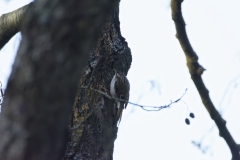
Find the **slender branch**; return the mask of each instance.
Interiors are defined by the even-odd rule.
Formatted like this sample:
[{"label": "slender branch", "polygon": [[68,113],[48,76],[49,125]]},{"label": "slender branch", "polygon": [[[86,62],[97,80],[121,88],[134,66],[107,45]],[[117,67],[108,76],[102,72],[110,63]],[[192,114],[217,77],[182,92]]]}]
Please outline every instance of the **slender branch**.
[{"label": "slender branch", "polygon": [[185,24],[181,11],[181,4],[184,0],[171,0],[172,18],[175,24],[176,32],[177,32],[176,36],[185,54],[187,62],[187,65],[192,79],[198,91],[204,105],[211,117],[215,122],[219,130],[221,138],[222,136],[231,150],[232,158],[234,160],[240,160],[239,149],[236,143],[228,130],[226,126],[226,121],[224,120],[216,109],[211,100],[209,96],[209,92],[206,87],[203,81],[201,76],[204,70],[205,70],[198,62],[198,57],[196,53],[194,51],[190,43],[186,33]]},{"label": "slender branch", "polygon": [[12,12],[5,14],[1,15],[0,20],[0,51],[6,43],[18,32],[20,31],[20,25],[22,21],[23,15],[28,7],[29,6],[33,3],[31,1],[31,3],[20,8]]},{"label": "slender branch", "polygon": [[[187,90],[187,88],[181,97],[174,101],[171,101],[170,104],[162,106],[146,106],[130,102],[123,99],[121,99],[115,98],[106,93],[96,89],[85,87],[80,87],[80,89],[87,89],[97,92],[102,95],[110,99],[117,101],[119,101],[131,104],[142,108],[143,110],[148,111],[159,111],[166,108],[170,108],[172,104],[176,103],[181,100],[181,99],[185,94]],[[147,108],[152,108],[150,109],[145,109]]]}]

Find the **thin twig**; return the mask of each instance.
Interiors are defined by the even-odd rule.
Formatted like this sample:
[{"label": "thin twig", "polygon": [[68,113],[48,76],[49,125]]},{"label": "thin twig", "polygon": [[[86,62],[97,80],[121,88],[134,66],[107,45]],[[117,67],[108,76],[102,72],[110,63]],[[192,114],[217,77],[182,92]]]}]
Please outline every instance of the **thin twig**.
[{"label": "thin twig", "polygon": [[[176,103],[182,99],[182,98],[185,94],[187,90],[186,88],[185,91],[181,97],[174,101],[171,101],[170,104],[163,106],[146,106],[130,102],[123,99],[121,99],[115,98],[106,93],[96,89],[90,88],[88,86],[86,87],[81,87],[78,89],[88,89],[96,92],[110,99],[117,101],[119,101],[131,104],[137,106],[141,107],[143,110],[148,111],[159,111],[166,108],[170,108],[172,104]],[[79,128],[82,124],[84,122],[91,116],[96,109],[100,109],[96,107],[85,117],[85,119],[77,125],[71,128],[68,129],[70,130],[74,130]],[[147,108],[153,108],[151,109],[145,109]]]},{"label": "thin twig", "polygon": [[[99,90],[91,88],[85,87],[80,87],[80,89],[87,89],[97,92],[102,95],[110,99],[117,101],[119,101],[131,104],[142,108],[143,110],[148,111],[159,111],[165,108],[169,108],[172,104],[176,103],[181,100],[181,99],[185,94],[187,90],[187,88],[181,97],[174,101],[171,101],[170,104],[162,106],[146,106],[142,105],[127,101],[123,99],[120,99],[112,97],[108,94]],[[151,109],[145,109],[147,108],[153,108]]]}]

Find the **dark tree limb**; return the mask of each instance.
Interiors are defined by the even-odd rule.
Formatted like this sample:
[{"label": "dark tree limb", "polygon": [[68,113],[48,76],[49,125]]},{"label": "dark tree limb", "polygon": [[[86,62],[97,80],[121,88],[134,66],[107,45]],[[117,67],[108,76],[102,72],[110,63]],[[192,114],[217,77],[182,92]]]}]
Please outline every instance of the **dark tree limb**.
[{"label": "dark tree limb", "polygon": [[96,42],[101,29],[113,11],[113,6],[117,5],[117,0],[75,0],[71,1],[61,0],[35,0],[31,7],[28,8],[21,25],[22,39],[12,70],[4,97],[0,119],[0,159],[7,160],[59,160],[63,155],[65,150],[67,139],[67,125],[74,101],[74,98],[77,92],[77,86],[83,70],[89,58],[89,53]]},{"label": "dark tree limb", "polygon": [[219,135],[224,138],[231,151],[232,157],[233,160],[240,160],[239,148],[228,130],[226,126],[226,121],[224,120],[216,109],[211,100],[209,94],[209,92],[204,83],[201,76],[204,70],[205,70],[198,62],[198,57],[196,53],[194,51],[191,45],[187,36],[184,19],[183,18],[181,11],[181,4],[184,0],[172,0],[171,3],[172,14],[172,18],[175,24],[176,32],[176,36],[185,54],[187,62],[187,65],[192,79],[198,91],[204,105],[208,112],[210,116],[215,122],[219,130]]},{"label": "dark tree limb", "polygon": [[32,2],[31,3],[20,8],[12,12],[1,15],[0,20],[0,51],[8,41],[20,30],[20,25],[22,21],[23,15],[28,7],[29,6],[31,6]]}]

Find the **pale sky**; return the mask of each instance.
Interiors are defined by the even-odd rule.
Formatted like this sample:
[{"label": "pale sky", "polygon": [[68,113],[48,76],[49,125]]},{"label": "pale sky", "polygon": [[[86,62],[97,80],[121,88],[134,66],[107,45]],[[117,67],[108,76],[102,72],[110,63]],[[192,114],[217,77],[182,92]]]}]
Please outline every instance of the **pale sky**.
[{"label": "pale sky", "polygon": [[[131,86],[130,101],[141,104],[158,106],[167,104],[177,99],[183,94],[185,89],[188,88],[187,94],[183,97],[183,101],[173,105],[170,109],[165,109],[158,112],[146,112],[135,106],[129,105],[125,111],[119,128],[118,137],[115,144],[114,155],[114,160],[131,160],[135,159],[140,160],[211,160],[231,160],[231,155],[228,147],[223,139],[219,137],[218,129],[214,127],[211,132],[206,135],[202,142],[203,147],[209,146],[209,150],[204,154],[195,146],[190,142],[195,141],[199,142],[206,132],[210,130],[214,124],[202,103],[188,72],[185,57],[175,36],[175,29],[174,24],[171,18],[170,0],[122,0],[120,7],[120,18],[122,35],[125,37],[132,52],[133,60],[128,76]],[[191,43],[195,51],[198,55],[200,64],[207,69],[203,75],[203,79],[210,92],[210,95],[214,104],[218,110],[223,110],[223,117],[227,122],[227,126],[236,142],[240,144],[240,91],[239,87],[240,81],[240,29],[240,22],[239,18],[240,12],[240,1],[236,0],[222,1],[224,0],[185,0],[183,3],[183,15],[187,25],[186,28]],[[7,78],[10,72],[17,46],[20,36],[16,36],[17,40],[13,38],[0,52],[0,79],[5,87]],[[30,2],[29,0],[23,0],[20,2],[16,0],[12,0],[8,3],[4,0],[0,0],[0,15],[14,10]],[[186,125],[184,121],[187,112],[186,105],[195,114],[196,118],[191,120],[191,125]]]}]

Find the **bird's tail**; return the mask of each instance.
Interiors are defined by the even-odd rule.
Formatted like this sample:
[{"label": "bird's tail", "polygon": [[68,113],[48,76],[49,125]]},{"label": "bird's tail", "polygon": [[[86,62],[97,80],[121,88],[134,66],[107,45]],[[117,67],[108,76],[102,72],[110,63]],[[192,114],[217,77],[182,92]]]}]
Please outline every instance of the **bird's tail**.
[{"label": "bird's tail", "polygon": [[118,109],[116,117],[116,121],[118,124],[119,125],[121,121],[123,108],[124,108],[124,104],[122,103],[120,103],[120,105]]}]

